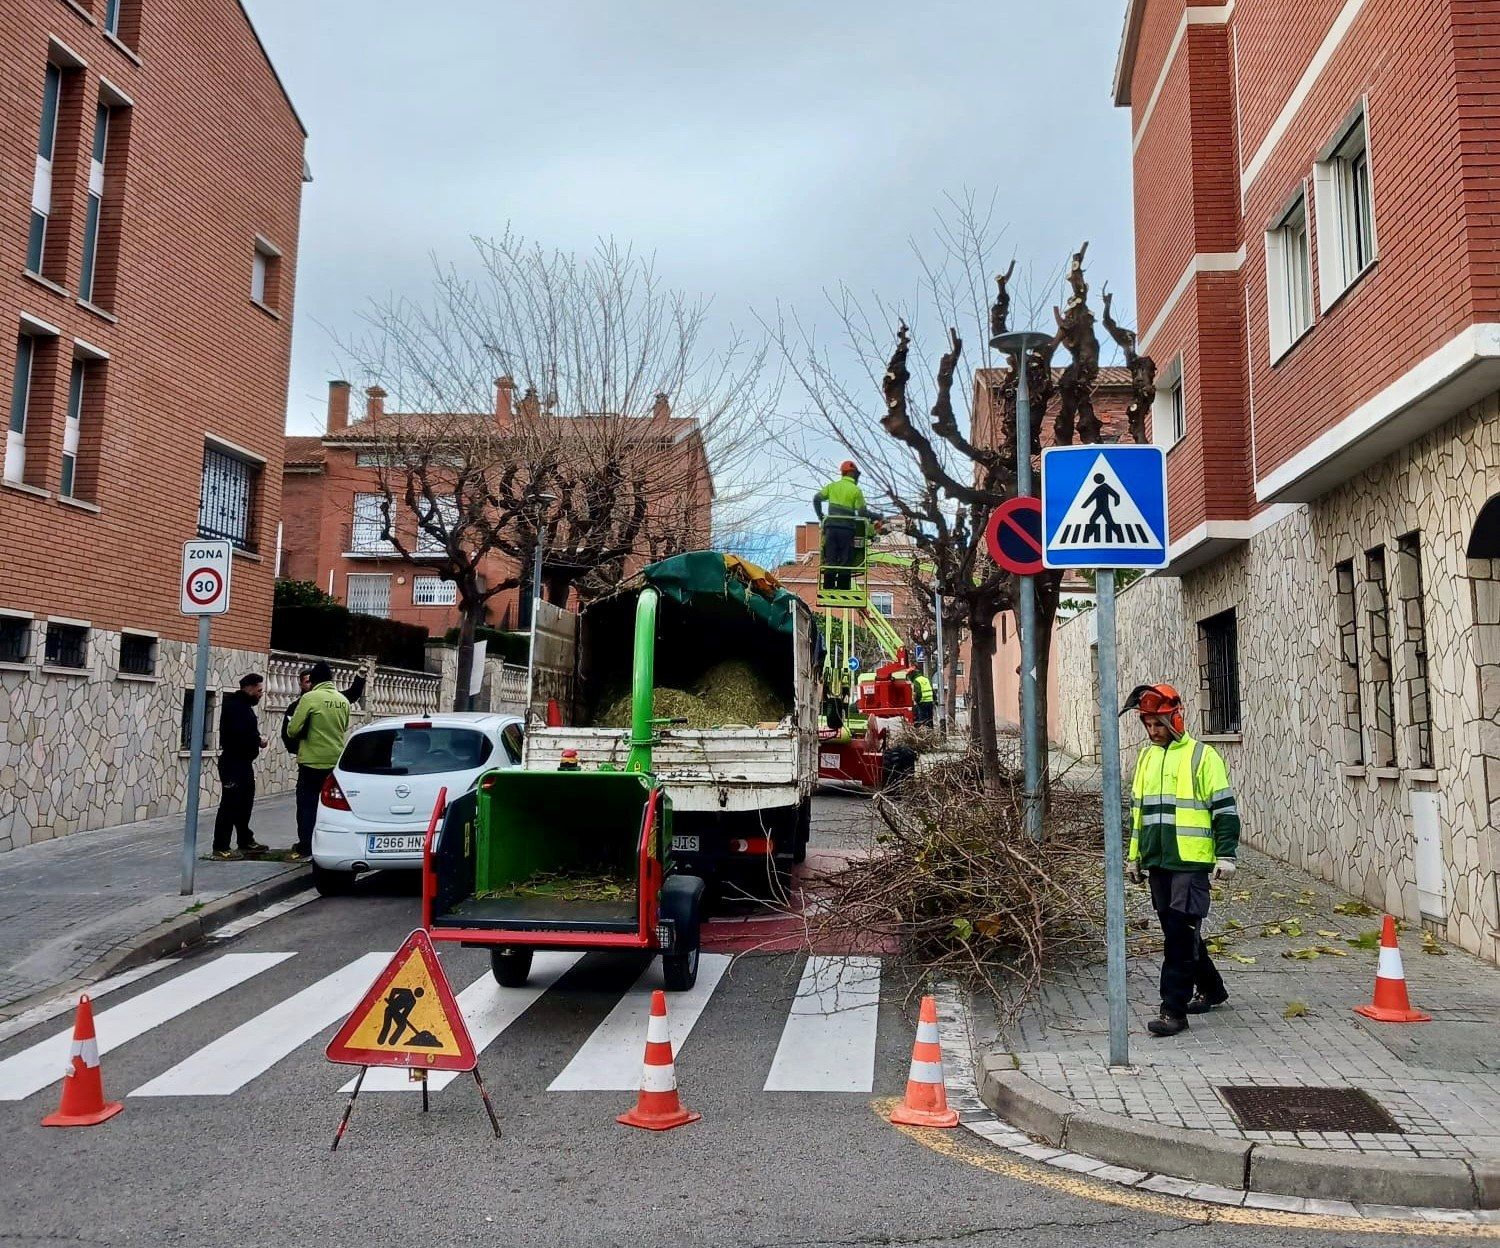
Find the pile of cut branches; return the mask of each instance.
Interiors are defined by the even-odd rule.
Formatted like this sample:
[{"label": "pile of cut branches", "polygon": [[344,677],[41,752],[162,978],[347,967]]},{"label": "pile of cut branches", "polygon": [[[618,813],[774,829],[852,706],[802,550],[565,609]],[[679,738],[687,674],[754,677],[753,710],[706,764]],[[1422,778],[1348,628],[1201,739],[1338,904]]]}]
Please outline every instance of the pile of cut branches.
[{"label": "pile of cut branches", "polygon": [[926,977],[958,980],[974,990],[990,992],[1003,1012],[1012,1014],[1035,995],[1047,969],[1059,963],[1093,960],[1103,952],[1102,807],[1098,793],[1053,789],[1041,845],[1034,842],[1024,827],[1022,786],[1016,776],[1005,777],[997,791],[985,792],[977,756],[940,762],[911,779],[898,799],[875,798],[881,826],[872,855],[852,862],[819,882],[819,904],[810,920],[815,935],[834,945],[875,939],[899,947],[901,959]]}]

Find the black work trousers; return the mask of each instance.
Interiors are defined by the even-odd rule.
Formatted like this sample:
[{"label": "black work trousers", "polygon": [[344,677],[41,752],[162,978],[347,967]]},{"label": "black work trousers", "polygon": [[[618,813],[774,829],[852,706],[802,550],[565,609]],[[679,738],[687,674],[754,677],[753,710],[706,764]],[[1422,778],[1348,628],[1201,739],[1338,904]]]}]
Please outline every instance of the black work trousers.
[{"label": "black work trousers", "polygon": [[219,769],[222,786],[222,798],[214,825],[213,852],[224,852],[230,849],[232,833],[236,834],[238,847],[243,849],[255,842],[250,825],[255,795],[253,764],[245,763],[221,763]]},{"label": "black work trousers", "polygon": [[823,525],[823,562],[824,570],[822,580],[824,587],[846,589],[851,586],[849,567],[853,565],[856,531],[854,521],[828,520]]},{"label": "black work trousers", "polygon": [[1227,994],[1222,978],[1209,955],[1201,935],[1201,925],[1209,910],[1210,896],[1209,874],[1205,871],[1172,871],[1153,867],[1150,872],[1152,899],[1164,935],[1164,951],[1160,982],[1161,1007],[1163,1013],[1175,1018],[1185,1018],[1187,1005],[1196,991],[1212,1002],[1222,1000]]},{"label": "black work trousers", "polygon": [[320,795],[324,782],[333,769],[315,768],[299,764],[296,789],[296,810],[298,849],[304,855],[310,855]]}]

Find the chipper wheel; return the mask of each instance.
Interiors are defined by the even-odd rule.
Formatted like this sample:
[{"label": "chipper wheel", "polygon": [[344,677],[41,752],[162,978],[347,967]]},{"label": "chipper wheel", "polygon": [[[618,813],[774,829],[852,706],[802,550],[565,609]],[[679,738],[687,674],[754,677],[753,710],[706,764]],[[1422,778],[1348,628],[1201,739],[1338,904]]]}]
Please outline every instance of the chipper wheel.
[{"label": "chipper wheel", "polygon": [[496,948],[491,951],[492,974],[499,985],[505,987],[521,987],[525,985],[531,969],[533,954],[532,949]]}]

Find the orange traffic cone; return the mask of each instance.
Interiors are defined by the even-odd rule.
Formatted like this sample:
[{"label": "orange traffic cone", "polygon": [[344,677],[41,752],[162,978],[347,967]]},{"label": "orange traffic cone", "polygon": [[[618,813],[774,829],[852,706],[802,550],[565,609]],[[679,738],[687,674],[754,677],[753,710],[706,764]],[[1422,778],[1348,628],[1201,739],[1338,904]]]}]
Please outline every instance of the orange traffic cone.
[{"label": "orange traffic cone", "polygon": [[658,989],[653,994],[645,1053],[643,1074],[636,1107],[627,1113],[617,1116],[617,1121],[623,1124],[651,1130],[664,1130],[698,1121],[702,1115],[684,1109],[678,1097],[673,1053],[668,1030],[665,993]]},{"label": "orange traffic cone", "polygon": [[563,727],[560,707],[556,698],[548,698],[546,705],[546,726],[550,728]]},{"label": "orange traffic cone", "polygon": [[1355,1012],[1376,1021],[1410,1023],[1431,1021],[1431,1016],[1411,1007],[1408,997],[1401,955],[1397,940],[1395,919],[1387,913],[1384,920],[1378,966],[1372,1003],[1355,1007]]},{"label": "orange traffic cone", "polygon": [[921,1003],[919,1021],[904,1102],[893,1111],[889,1120],[894,1124],[945,1128],[958,1126],[959,1116],[947,1104],[935,1002],[931,996],[924,996]]},{"label": "orange traffic cone", "polygon": [[102,1122],[122,1110],[123,1104],[104,1101],[101,1069],[90,998],[83,994],[78,1005],[68,1071],[63,1084],[59,1110],[41,1120],[44,1126],[68,1127],[94,1125]]}]

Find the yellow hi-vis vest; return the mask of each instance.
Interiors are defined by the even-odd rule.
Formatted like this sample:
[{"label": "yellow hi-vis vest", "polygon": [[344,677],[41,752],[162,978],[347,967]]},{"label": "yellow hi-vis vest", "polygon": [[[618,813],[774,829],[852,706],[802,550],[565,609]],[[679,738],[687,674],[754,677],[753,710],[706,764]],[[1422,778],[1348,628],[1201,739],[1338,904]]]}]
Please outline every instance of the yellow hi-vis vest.
[{"label": "yellow hi-vis vest", "polygon": [[1224,761],[1214,749],[1185,735],[1167,747],[1147,746],[1138,755],[1132,789],[1131,830],[1128,858],[1145,866],[1177,870],[1204,870],[1212,867],[1217,857],[1235,857],[1238,843],[1240,819]]}]

